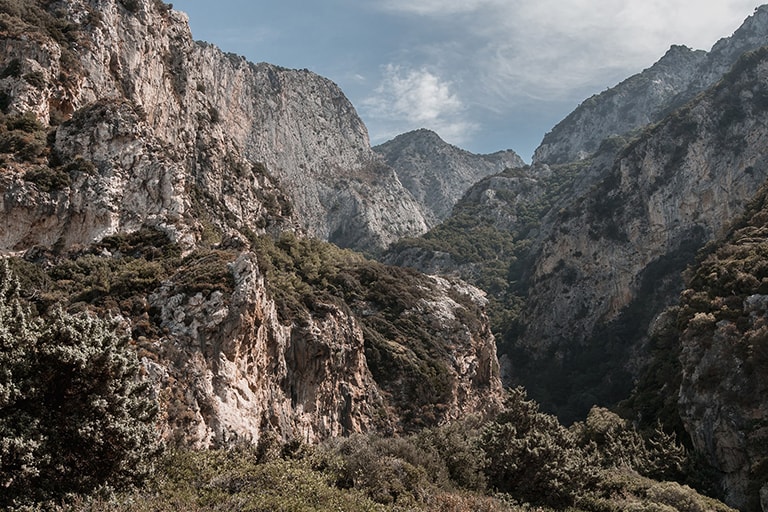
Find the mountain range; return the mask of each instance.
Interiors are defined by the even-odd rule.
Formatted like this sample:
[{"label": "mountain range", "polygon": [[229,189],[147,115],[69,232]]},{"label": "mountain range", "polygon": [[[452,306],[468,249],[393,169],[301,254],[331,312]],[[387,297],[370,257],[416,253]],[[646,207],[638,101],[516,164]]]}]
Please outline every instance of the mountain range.
[{"label": "mountain range", "polygon": [[727,504],[749,512],[768,508],[765,383],[767,287],[765,185],[768,174],[768,6],[759,7],[735,33],[704,53],[675,45],[650,68],[587,100],[548,133],[528,166],[511,150],[478,156],[446,143],[428,129],[414,131],[372,148],[363,121],[335,83],[308,71],[252,62],[191,38],[186,16],[159,0],[83,0],[20,2],[0,2],[0,206],[0,249],[16,272],[29,310],[44,316],[60,309],[120,319],[159,405],[158,433],[170,446],[203,450],[257,444],[272,437],[311,443],[363,433],[402,436],[431,431],[466,417],[492,418],[505,408],[505,386],[523,385],[544,410],[577,428],[593,428],[601,407],[612,407],[637,427],[666,428],[683,440]]}]

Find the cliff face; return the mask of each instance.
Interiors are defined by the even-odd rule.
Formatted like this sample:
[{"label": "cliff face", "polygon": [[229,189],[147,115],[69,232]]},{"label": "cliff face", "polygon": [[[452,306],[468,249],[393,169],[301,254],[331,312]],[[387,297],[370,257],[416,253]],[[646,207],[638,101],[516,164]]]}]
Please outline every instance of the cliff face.
[{"label": "cliff face", "polygon": [[[254,442],[270,431],[283,438],[308,442],[360,432],[400,433],[472,413],[492,412],[500,403],[501,389],[493,336],[481,320],[472,325],[474,310],[455,301],[458,293],[467,304],[480,299],[480,292],[441,280],[419,278],[421,301],[399,313],[439,330],[441,337],[440,355],[431,357],[420,351],[421,341],[407,335],[396,338],[374,329],[368,320],[377,315],[377,303],[356,304],[329,297],[308,306],[292,304],[294,321],[286,321],[286,303],[275,301],[263,274],[254,253],[243,253],[228,265],[234,283],[232,292],[191,292],[176,282],[184,276],[172,277],[148,296],[148,305],[157,328],[166,334],[154,340],[139,340],[144,360],[164,408],[164,436],[175,444],[200,448],[229,446],[239,442]],[[425,382],[417,382],[421,366],[429,366],[440,381],[438,394]],[[384,353],[395,345],[399,355]]]},{"label": "cliff face", "polygon": [[[569,396],[570,405],[582,410],[595,400],[618,400],[631,389],[635,351],[642,351],[640,340],[655,314],[683,288],[679,274],[702,245],[722,234],[730,219],[734,219],[768,176],[764,149],[768,136],[765,98],[768,93],[766,50],[745,57],[717,86],[647,132],[624,150],[592,191],[556,212],[550,212],[528,281],[524,327],[514,346],[530,360],[518,370],[530,379],[548,367],[567,375],[557,384],[549,384],[547,393],[561,396],[562,381],[569,382],[582,394]],[[590,382],[581,372],[585,369],[597,380]]]},{"label": "cliff face", "polygon": [[[0,191],[0,250],[27,259],[30,296],[41,312],[55,304],[124,317],[161,402],[165,437],[179,444],[204,447],[256,441],[269,431],[281,437],[313,441],[334,435],[373,430],[401,432],[473,412],[491,411],[498,404],[501,389],[493,337],[484,318],[482,294],[462,285],[411,274],[388,282],[398,273],[303,235],[307,234],[375,252],[400,236],[417,234],[427,228],[415,202],[393,173],[370,149],[366,129],[336,85],[312,73],[256,64],[192,40],[184,15],[157,0],[72,0],[64,2],[8,2],[0,19]],[[265,249],[279,233],[295,233],[283,249]],[[397,331],[391,322],[402,313],[411,331]],[[424,341],[430,325],[442,336]]]},{"label": "cliff face", "polygon": [[611,136],[624,136],[649,124],[662,120],[670,111],[695,97],[699,93],[713,85],[729,70],[742,54],[768,44],[768,5],[757,9],[731,37],[721,39],[715,44],[710,52],[694,51],[682,46],[674,46],[653,66],[613,87],[588,99],[549,132],[535,152],[533,161],[552,164],[570,162],[585,158],[596,151],[603,140]]},{"label": "cliff face", "polygon": [[768,360],[767,356],[768,280],[765,267],[765,252],[768,248],[766,233],[768,211],[765,185],[748,206],[746,214],[735,222],[726,236],[710,249],[688,273],[687,288],[682,294],[678,325],[681,374],[679,397],[680,414],[695,447],[718,472],[728,502],[740,509],[754,511],[765,510],[764,501],[767,493],[765,460],[768,455],[768,405],[766,401]]},{"label": "cliff face", "polygon": [[[51,208],[58,209],[58,225],[49,227],[68,234],[63,243],[87,243],[104,234],[132,228],[145,221],[168,225],[188,235],[195,229],[179,217],[194,216],[195,198],[217,203],[218,217],[229,219],[220,229],[245,227],[257,232],[264,230],[264,209],[251,199],[278,185],[286,191],[294,210],[293,222],[311,235],[361,249],[378,250],[400,236],[423,232],[426,224],[411,196],[405,191],[392,170],[376,163],[365,127],[337,85],[307,71],[293,71],[266,64],[255,65],[208,45],[193,43],[184,15],[156,1],[108,2],[69,1],[58,7],[54,17],[66,26],[67,35],[57,40],[51,26],[36,30],[33,37],[24,37],[25,26],[6,26],[0,56],[7,67],[1,85],[6,95],[7,112],[34,112],[43,124],[67,120],[58,133],[57,155],[64,163],[79,155],[96,163],[99,173],[51,198]],[[79,240],[63,226],[73,222],[67,213],[91,191],[101,188],[112,190],[102,205],[111,211],[83,229]],[[118,168],[145,175],[146,191],[119,197],[123,189],[109,174]],[[32,231],[3,234],[3,238],[47,241],[53,234]],[[10,213],[22,217],[39,202],[19,202]],[[8,182],[5,195],[25,195]],[[276,216],[287,217],[284,205],[275,205]],[[90,113],[103,119],[82,119]]]},{"label": "cliff face", "polygon": [[518,155],[510,150],[484,155],[476,155],[446,143],[436,133],[423,129],[400,135],[394,139],[373,148],[396,173],[401,182],[420,204],[428,225],[432,227],[449,216],[453,207],[471,186],[485,177],[498,173],[508,168],[522,167],[524,163]]}]

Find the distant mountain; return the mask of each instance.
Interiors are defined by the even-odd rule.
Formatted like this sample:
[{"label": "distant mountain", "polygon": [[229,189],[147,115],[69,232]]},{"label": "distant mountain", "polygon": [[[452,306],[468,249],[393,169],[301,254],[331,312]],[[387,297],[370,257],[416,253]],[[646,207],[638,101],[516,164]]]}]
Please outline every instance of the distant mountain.
[{"label": "distant mountain", "polygon": [[682,105],[704,90],[713,85],[730,69],[742,54],[768,44],[768,6],[760,6],[731,37],[723,38],[715,44],[710,52],[694,51],[682,46],[674,46],[653,66],[609,89],[586,100],[546,135],[534,154],[533,161],[548,164],[564,163],[585,158],[596,151],[603,140],[611,136],[626,136],[650,123],[660,121],[673,109]]},{"label": "distant mountain", "polygon": [[500,172],[507,168],[523,167],[524,162],[514,151],[508,150],[485,155],[474,154],[447,143],[431,130],[421,129],[400,135],[394,139],[373,148],[396,173],[401,183],[414,197],[421,207],[422,212],[430,227],[443,220],[450,214],[453,207],[470,186],[487,176]]}]

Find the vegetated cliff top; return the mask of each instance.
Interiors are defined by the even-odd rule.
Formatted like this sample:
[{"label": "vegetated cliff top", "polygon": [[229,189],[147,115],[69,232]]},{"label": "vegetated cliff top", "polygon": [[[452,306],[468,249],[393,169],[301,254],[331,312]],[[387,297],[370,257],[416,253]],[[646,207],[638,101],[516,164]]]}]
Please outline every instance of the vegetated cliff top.
[{"label": "vegetated cliff top", "polygon": [[512,150],[501,151],[485,155],[474,154],[445,142],[435,132],[425,129],[421,129],[402,134],[391,140],[373,148],[396,173],[401,182],[420,204],[430,227],[447,218],[454,206],[470,186],[487,176],[511,168],[524,166],[523,160]]},{"label": "vegetated cliff top", "polygon": [[554,164],[582,159],[595,152],[602,141],[611,136],[623,136],[648,124],[659,121],[673,109],[681,105],[712,85],[747,51],[756,49],[768,43],[768,5],[758,7],[755,11],[732,36],[721,39],[715,44],[710,52],[692,50],[683,46],[674,46],[653,66],[609,89],[586,100],[546,135],[534,155],[534,162]]}]

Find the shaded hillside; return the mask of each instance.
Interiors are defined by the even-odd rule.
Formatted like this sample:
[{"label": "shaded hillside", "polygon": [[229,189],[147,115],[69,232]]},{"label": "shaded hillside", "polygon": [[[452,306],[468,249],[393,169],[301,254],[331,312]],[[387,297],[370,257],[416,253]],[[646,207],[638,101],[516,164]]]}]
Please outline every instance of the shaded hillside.
[{"label": "shaded hillside", "polygon": [[646,356],[646,332],[654,316],[676,300],[683,285],[680,275],[700,247],[720,234],[768,176],[768,165],[763,152],[768,134],[767,102],[768,86],[761,71],[766,64],[765,49],[744,56],[734,69],[715,87],[622,147],[622,139],[607,140],[593,157],[575,164],[556,166],[536,165],[513,176],[508,173],[486,179],[471,190],[446,222],[417,241],[401,241],[387,257],[392,261],[426,270],[454,271],[486,288],[492,297],[494,330],[498,335],[509,381],[524,384],[535,398],[567,420],[583,416],[592,404],[611,404],[627,396]]},{"label": "shaded hillside", "polygon": [[768,405],[765,400],[767,388],[768,354],[766,315],[768,311],[768,196],[764,185],[741,217],[735,221],[723,238],[710,244],[699,253],[696,264],[686,272],[686,289],[681,293],[680,304],[664,313],[668,321],[656,322],[651,339],[651,359],[627,405],[639,418],[664,417],[668,423],[679,421],[689,433],[694,447],[714,469],[728,501],[742,510],[761,511],[761,493],[768,475],[766,437]]}]

